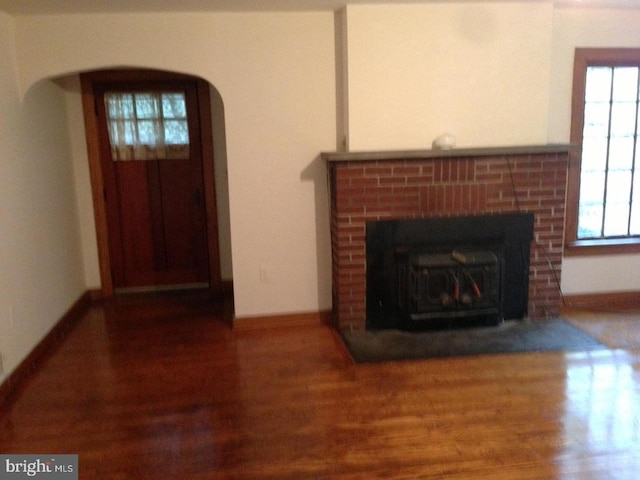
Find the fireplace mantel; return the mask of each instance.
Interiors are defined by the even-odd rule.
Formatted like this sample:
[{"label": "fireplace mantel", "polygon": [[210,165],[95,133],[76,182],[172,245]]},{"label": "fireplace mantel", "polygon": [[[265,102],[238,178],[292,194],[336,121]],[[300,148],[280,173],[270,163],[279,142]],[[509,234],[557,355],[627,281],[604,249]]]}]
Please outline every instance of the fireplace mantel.
[{"label": "fireplace mantel", "polygon": [[366,231],[368,222],[384,220],[406,220],[445,217],[459,217],[508,213],[534,213],[534,238],[531,253],[528,314],[531,319],[557,315],[561,300],[557,284],[560,280],[564,227],[566,186],[569,157],[577,146],[570,144],[551,144],[473,148],[339,152],[325,152],[320,155],[328,167],[331,208],[332,282],[334,324],[340,329],[364,329],[366,324]]},{"label": "fireplace mantel", "polygon": [[389,150],[360,151],[348,152],[323,152],[320,157],[328,162],[350,162],[365,161],[422,159],[437,158],[463,158],[491,156],[545,154],[567,153],[577,148],[576,144],[545,144],[541,145],[507,146],[442,149]]}]

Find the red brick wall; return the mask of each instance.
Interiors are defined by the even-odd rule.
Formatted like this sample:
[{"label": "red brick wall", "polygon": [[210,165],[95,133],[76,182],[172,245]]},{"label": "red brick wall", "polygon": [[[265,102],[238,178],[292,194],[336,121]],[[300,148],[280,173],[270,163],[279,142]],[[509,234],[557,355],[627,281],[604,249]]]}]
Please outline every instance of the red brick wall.
[{"label": "red brick wall", "polygon": [[535,214],[534,235],[531,251],[529,299],[528,309],[530,318],[540,318],[557,314],[561,303],[561,297],[557,284],[560,280],[561,263],[564,229],[565,203],[568,157],[567,153],[544,153],[538,154],[452,158],[330,162],[331,194],[331,228],[333,259],[333,307],[335,324],[341,329],[364,329],[366,318],[366,275],[365,230],[367,221],[391,219],[409,219],[503,213],[527,212]]}]

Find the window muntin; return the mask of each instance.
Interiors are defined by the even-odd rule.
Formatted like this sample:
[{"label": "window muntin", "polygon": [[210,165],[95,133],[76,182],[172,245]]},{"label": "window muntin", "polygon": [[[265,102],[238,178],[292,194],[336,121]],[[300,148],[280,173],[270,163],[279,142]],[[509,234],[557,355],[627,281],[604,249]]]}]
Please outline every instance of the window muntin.
[{"label": "window muntin", "polygon": [[112,158],[114,161],[137,160],[177,159],[189,158],[189,130],[185,94],[180,92],[105,92],[104,97]]},{"label": "window muntin", "polygon": [[584,100],[580,181],[577,240],[591,240],[628,237],[640,235],[640,177],[635,159],[640,151],[638,143],[639,136],[638,129],[639,68],[635,66],[592,65],[587,67]]}]

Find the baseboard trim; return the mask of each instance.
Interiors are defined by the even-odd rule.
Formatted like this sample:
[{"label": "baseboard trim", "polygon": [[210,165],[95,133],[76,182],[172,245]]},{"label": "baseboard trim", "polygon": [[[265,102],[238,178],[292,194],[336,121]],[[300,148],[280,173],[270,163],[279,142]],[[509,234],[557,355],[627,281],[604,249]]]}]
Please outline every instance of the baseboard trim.
[{"label": "baseboard trim", "polygon": [[263,316],[241,317],[234,317],[233,322],[233,330],[238,331],[260,330],[278,328],[288,328],[308,326],[331,325],[332,311],[327,311],[309,312]]},{"label": "baseboard trim", "polygon": [[102,290],[98,288],[93,288],[95,289],[89,289],[86,294],[89,296],[90,300],[95,301],[102,300],[109,297],[105,296]]},{"label": "baseboard trim", "polygon": [[605,310],[627,310],[640,308],[640,291],[626,291],[622,292],[612,292],[569,295],[564,295],[563,308]]},{"label": "baseboard trim", "polygon": [[46,357],[60,344],[67,334],[86,311],[89,307],[92,301],[92,291],[87,291],[80,296],[68,310],[37,345],[33,349],[27,356],[0,385],[0,407],[8,404],[23,384],[40,366]]}]

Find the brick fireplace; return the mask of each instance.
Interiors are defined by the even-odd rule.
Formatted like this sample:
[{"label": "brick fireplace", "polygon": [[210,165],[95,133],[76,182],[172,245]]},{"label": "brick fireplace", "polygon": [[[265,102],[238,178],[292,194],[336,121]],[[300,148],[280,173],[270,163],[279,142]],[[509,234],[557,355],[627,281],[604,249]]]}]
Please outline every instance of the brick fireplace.
[{"label": "brick fireplace", "polygon": [[366,328],[366,225],[370,221],[423,219],[526,212],[534,215],[534,240],[531,245],[529,272],[528,316],[533,319],[557,315],[561,304],[561,295],[558,286],[560,280],[564,230],[566,188],[569,145],[545,145],[541,146],[506,147],[470,149],[328,153],[322,155],[328,165],[331,194],[331,218],[333,317],[336,328],[360,330]]}]

